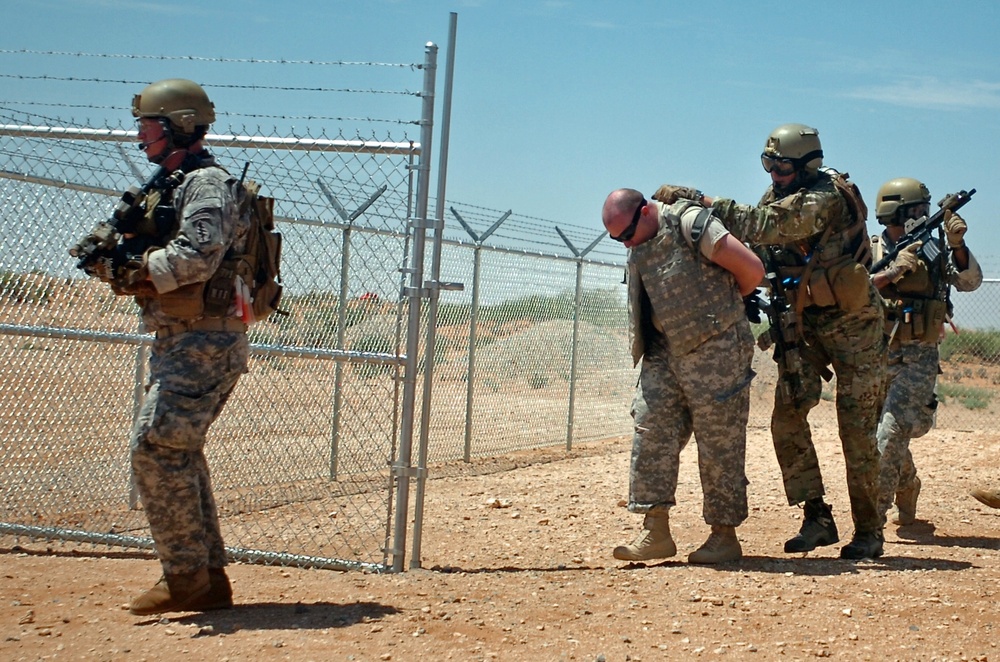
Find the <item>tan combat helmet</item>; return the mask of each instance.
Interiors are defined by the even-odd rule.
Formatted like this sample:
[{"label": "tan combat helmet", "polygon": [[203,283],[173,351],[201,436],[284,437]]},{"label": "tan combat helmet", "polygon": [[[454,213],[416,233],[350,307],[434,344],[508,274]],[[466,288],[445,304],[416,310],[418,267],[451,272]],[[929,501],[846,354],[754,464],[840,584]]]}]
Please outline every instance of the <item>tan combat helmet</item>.
[{"label": "tan combat helmet", "polygon": [[902,212],[910,205],[925,203],[930,203],[931,195],[925,184],[915,179],[903,177],[892,179],[884,183],[878,191],[876,201],[876,216],[879,223],[883,225],[892,225],[899,224],[902,219]]},{"label": "tan combat helmet", "polygon": [[787,159],[794,160],[799,168],[805,171],[808,176],[815,176],[822,165],[823,154],[817,129],[800,124],[785,124],[773,130],[767,140],[762,156],[777,159]]},{"label": "tan combat helmet", "polygon": [[201,86],[194,82],[186,79],[166,79],[150,84],[134,97],[132,107],[132,115],[138,118],[167,118],[174,132],[191,136],[197,127],[206,127],[215,121],[214,106]]}]

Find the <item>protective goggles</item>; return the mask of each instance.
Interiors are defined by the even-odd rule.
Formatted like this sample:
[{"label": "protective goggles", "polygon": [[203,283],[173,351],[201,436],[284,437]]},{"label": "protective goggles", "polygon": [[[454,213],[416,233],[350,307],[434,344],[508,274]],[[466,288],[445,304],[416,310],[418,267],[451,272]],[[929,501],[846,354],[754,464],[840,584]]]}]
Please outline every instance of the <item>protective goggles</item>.
[{"label": "protective goggles", "polygon": [[771,156],[763,152],[760,158],[764,170],[769,173],[776,173],[780,176],[787,176],[792,174],[796,171],[797,159],[782,158]]},{"label": "protective goggles", "polygon": [[618,235],[611,235],[611,239],[620,242],[625,242],[633,238],[641,215],[641,210],[648,204],[644,197],[635,211],[630,224]]}]

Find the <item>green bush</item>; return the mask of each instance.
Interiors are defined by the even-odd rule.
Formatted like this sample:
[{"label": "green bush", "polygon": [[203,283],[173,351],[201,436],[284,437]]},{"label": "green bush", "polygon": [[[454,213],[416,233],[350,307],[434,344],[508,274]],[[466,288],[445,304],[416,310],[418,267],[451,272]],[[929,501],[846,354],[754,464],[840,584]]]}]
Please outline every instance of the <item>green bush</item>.
[{"label": "green bush", "polygon": [[987,408],[993,396],[993,392],[987,389],[977,387],[938,383],[937,392],[938,398],[945,403],[951,398],[956,400],[963,406],[970,410],[983,409]]},{"label": "green bush", "polygon": [[989,363],[1000,363],[1000,331],[972,331],[964,330],[960,333],[947,333],[940,347],[940,356],[943,361],[983,361]]},{"label": "green bush", "polygon": [[46,286],[37,282],[33,282],[31,276],[38,276],[38,271],[30,274],[16,273],[9,271],[4,271],[0,276],[0,299],[21,303],[41,304],[49,302],[50,292]]}]

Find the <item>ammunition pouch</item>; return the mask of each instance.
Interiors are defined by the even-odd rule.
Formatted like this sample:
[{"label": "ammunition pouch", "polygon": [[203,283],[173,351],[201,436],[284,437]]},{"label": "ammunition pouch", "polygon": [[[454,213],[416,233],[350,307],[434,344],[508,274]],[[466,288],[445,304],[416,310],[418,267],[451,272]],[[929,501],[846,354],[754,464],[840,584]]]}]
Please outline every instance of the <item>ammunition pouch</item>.
[{"label": "ammunition pouch", "polygon": [[216,272],[206,284],[204,295],[204,315],[208,317],[223,317],[227,316],[232,305],[234,296],[234,283],[239,271],[241,260],[237,258],[223,260]]},{"label": "ammunition pouch", "polygon": [[892,335],[893,341],[897,340],[903,343],[917,341],[936,345],[940,338],[940,334],[948,313],[948,306],[946,302],[935,299],[907,299],[889,302],[888,312],[886,318],[886,335]]},{"label": "ammunition pouch", "polygon": [[[839,307],[843,311],[849,313],[858,311],[870,302],[869,286],[869,276],[867,270],[849,255],[844,255],[823,266],[816,265],[809,271],[807,283],[800,283],[793,291],[797,306]],[[781,267],[782,276],[790,276],[794,279],[799,279],[806,272],[806,267]]]},{"label": "ammunition pouch", "polygon": [[204,292],[208,282],[198,282],[182,286],[172,291],[159,294],[160,307],[164,314],[181,319],[197,319],[205,316],[205,309]]}]

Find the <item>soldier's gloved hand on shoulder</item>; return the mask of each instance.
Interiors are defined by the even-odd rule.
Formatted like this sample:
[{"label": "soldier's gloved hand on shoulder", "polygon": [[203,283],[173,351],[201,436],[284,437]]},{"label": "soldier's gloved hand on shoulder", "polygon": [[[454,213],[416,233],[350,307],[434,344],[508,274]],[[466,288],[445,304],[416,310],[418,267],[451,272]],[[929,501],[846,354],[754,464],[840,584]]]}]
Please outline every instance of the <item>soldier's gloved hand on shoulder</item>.
[{"label": "soldier's gloved hand on shoulder", "polygon": [[908,274],[914,271],[922,264],[922,260],[916,254],[918,249],[922,246],[922,242],[917,241],[907,246],[896,256],[884,273],[891,283],[895,284]]},{"label": "soldier's gloved hand on shoulder", "polygon": [[665,204],[672,204],[680,199],[694,200],[701,204],[701,192],[691,187],[683,186],[677,186],[668,184],[664,184],[659,187],[653,195],[652,198]]},{"label": "soldier's gloved hand on shoulder", "polygon": [[946,210],[944,217],[944,225],[946,236],[949,246],[953,249],[957,249],[965,246],[964,236],[967,230],[967,224],[962,217],[950,210]]}]

